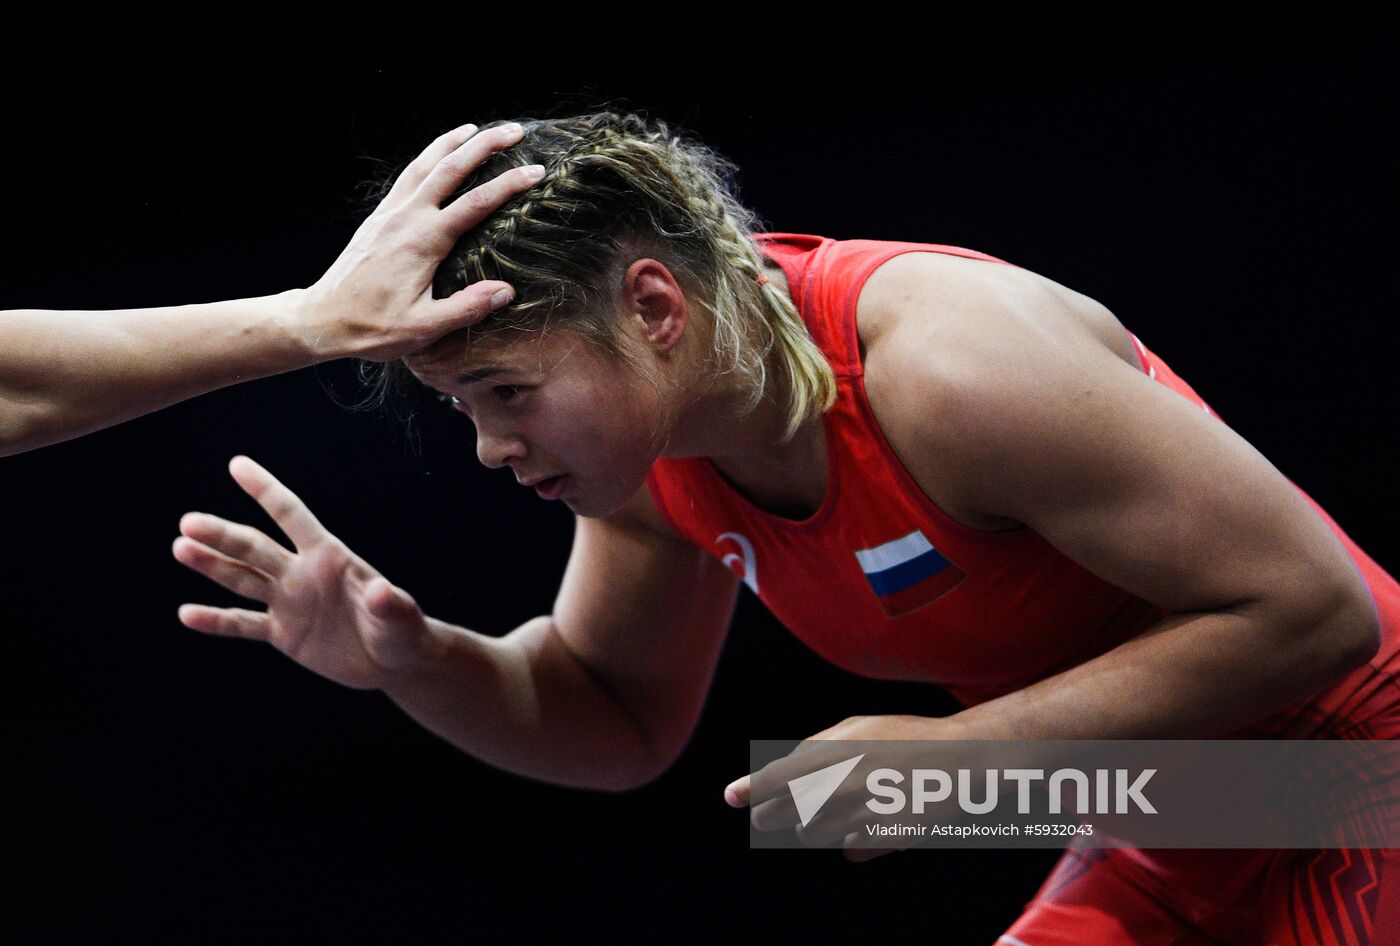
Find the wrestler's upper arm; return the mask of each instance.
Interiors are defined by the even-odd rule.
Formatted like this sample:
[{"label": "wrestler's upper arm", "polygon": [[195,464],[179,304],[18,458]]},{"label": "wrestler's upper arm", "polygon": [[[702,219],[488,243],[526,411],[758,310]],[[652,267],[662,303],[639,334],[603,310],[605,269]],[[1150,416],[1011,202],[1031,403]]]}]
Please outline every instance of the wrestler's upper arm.
[{"label": "wrestler's upper arm", "polygon": [[905,422],[919,424],[918,448],[954,472],[960,504],[983,513],[1023,521],[1063,553],[1106,580],[1173,612],[1265,606],[1292,617],[1333,614],[1335,608],[1354,609],[1360,623],[1378,640],[1367,590],[1336,536],[1287,479],[1241,436],[1173,391],[1143,375],[1086,332],[1065,331],[1066,323],[1036,308],[1058,304],[1033,292],[1018,297],[985,297],[967,304],[965,312],[944,319],[901,319],[897,336],[881,347],[882,371],[893,372],[907,387]]}]

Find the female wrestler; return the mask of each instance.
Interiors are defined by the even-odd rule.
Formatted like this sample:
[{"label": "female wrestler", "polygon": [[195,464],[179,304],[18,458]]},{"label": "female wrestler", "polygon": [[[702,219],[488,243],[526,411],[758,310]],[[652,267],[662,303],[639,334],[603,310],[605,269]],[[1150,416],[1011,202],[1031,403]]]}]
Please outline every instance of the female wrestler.
[{"label": "female wrestler", "polygon": [[509,301],[512,287],[499,281],[478,282],[447,298],[434,299],[430,290],[433,271],[458,238],[506,200],[539,180],[541,168],[522,167],[480,184],[444,208],[441,203],[459,186],[464,175],[493,153],[514,144],[522,135],[518,126],[501,125],[479,134],[471,124],[442,135],[418,156],[365,221],[332,267],[313,286],[264,297],[162,308],[91,312],[17,310],[0,312],[0,456],[14,454],[89,433],[215,389],[346,356],[385,362],[418,350]]},{"label": "female wrestler", "polygon": [[[234,458],[229,471],[293,541],[290,551],[250,526],[191,512],[172,548],[178,560],[267,610],[182,606],[180,621],[202,631],[268,642],[311,669],[348,686],[381,689],[422,725],[481,760],[533,778],[618,792],[641,786],[667,769],[683,750],[703,704],[741,578],[805,643],[858,674],[941,683],[970,707],[951,717],[853,716],[819,735],[829,739],[1202,739],[1226,734],[1385,735],[1395,723],[1389,691],[1400,587],[1097,302],[1019,267],[958,247],[753,233],[753,218],[731,195],[722,158],[640,117],[604,113],[528,124],[525,141],[477,169],[478,177],[537,160],[546,177],[466,234],[436,276],[437,296],[480,279],[505,279],[517,290],[511,306],[404,359],[405,367],[474,422],[479,458],[577,514],[574,548],[553,610],[496,639],[436,620],[327,531],[293,493],[247,457]],[[1236,941],[1262,923],[1283,938],[1298,915],[1296,874],[1325,868],[1342,897],[1374,880],[1378,856],[1344,869],[1268,853],[1074,851],[1007,936],[1008,943]],[[1373,897],[1362,916],[1326,914],[1369,935],[1389,921]],[[727,787],[730,804],[749,804],[747,777]]]}]

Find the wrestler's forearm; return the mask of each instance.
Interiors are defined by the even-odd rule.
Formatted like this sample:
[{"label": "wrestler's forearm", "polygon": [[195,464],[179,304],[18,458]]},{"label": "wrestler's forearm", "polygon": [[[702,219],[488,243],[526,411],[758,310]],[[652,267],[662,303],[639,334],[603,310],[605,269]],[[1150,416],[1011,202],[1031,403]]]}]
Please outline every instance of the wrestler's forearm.
[{"label": "wrestler's forearm", "polygon": [[85,434],[234,383],[289,371],[335,357],[335,353],[314,351],[314,340],[300,337],[299,307],[305,297],[302,289],[262,297],[158,308],[103,311],[12,310],[0,312],[0,456],[17,453]]},{"label": "wrestler's forearm", "polygon": [[1369,603],[1348,602],[1321,612],[1304,607],[1273,606],[1173,615],[1110,652],[1026,688],[965,710],[948,719],[965,739],[1172,739],[1215,738],[1318,694],[1367,660],[1375,653],[1375,615]]},{"label": "wrestler's forearm", "polygon": [[569,651],[546,616],[530,621],[503,637],[495,638],[429,618],[428,623],[434,641],[431,654],[382,690],[416,721],[461,750],[496,767],[531,778],[574,787],[619,791],[636,789],[661,771],[651,764],[647,743],[636,720],[611,696],[592,671]]}]

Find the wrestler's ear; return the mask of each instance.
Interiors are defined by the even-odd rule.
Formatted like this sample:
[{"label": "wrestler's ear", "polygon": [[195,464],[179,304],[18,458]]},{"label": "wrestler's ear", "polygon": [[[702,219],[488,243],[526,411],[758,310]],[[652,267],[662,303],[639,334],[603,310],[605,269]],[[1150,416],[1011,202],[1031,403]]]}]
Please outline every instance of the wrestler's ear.
[{"label": "wrestler's ear", "polygon": [[678,345],[688,326],[688,304],[684,291],[674,276],[664,264],[652,257],[635,260],[629,267],[623,278],[619,303],[624,314],[624,323],[628,331],[635,333],[635,339],[660,352],[670,351]]}]

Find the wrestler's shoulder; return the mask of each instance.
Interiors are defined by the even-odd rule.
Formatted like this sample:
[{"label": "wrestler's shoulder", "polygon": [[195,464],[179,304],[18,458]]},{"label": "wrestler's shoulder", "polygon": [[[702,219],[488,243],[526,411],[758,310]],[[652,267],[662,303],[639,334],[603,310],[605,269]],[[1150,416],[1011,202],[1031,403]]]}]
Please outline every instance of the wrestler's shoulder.
[{"label": "wrestler's shoulder", "polygon": [[953,351],[999,350],[1019,340],[1030,341],[1056,339],[1096,343],[1105,347],[1128,364],[1136,361],[1126,330],[1115,314],[1098,300],[1024,267],[930,251],[896,254],[873,270],[863,285],[857,303],[857,329],[863,355],[887,335],[898,338],[897,344],[906,345],[916,337],[947,346],[958,345]]},{"label": "wrestler's shoulder", "polygon": [[1107,350],[1132,365],[1134,357],[1126,332],[1113,314],[1094,300],[1039,275],[1015,267],[935,253],[909,253],[896,256],[874,271],[858,298],[857,315],[866,400],[887,441],[929,499],[959,523],[985,531],[1004,531],[1023,524],[985,507],[972,488],[980,474],[975,462],[960,458],[959,444],[944,435],[952,426],[937,423],[937,418],[979,410],[975,405],[995,399],[1003,385],[1035,385],[1029,366],[1040,346]]}]

